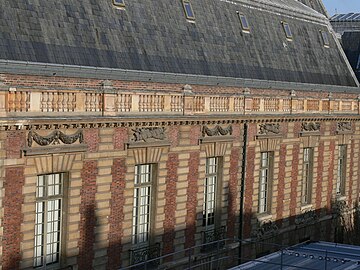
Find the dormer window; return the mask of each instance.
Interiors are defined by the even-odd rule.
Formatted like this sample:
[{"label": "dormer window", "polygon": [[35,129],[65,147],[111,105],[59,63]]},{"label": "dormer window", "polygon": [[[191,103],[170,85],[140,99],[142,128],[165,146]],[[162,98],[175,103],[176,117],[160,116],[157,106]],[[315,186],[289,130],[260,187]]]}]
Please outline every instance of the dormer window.
[{"label": "dormer window", "polygon": [[288,40],[292,40],[293,38],[293,37],[289,24],[285,22],[282,22],[282,24],[286,37]]},{"label": "dormer window", "polygon": [[327,47],[328,48],[330,44],[328,36],[328,32],[324,31],[320,31],[323,42],[324,47]]},{"label": "dormer window", "polygon": [[190,2],[189,0],[184,0],[182,1],[185,14],[187,19],[190,20],[194,21],[195,20],[195,16]]},{"label": "dormer window", "polygon": [[125,7],[125,0],[113,0],[113,5],[117,7],[123,7],[121,8]]},{"label": "dormer window", "polygon": [[244,14],[237,12],[238,14],[241,26],[243,32],[245,32],[249,33],[250,31],[249,23],[248,22],[247,18]]}]

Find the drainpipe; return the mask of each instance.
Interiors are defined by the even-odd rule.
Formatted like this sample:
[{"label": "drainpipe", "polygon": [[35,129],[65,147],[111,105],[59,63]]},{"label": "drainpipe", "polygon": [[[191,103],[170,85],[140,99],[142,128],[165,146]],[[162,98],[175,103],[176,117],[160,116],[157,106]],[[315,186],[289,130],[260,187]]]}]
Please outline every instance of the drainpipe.
[{"label": "drainpipe", "polygon": [[246,163],[247,155],[246,151],[247,149],[248,129],[248,125],[245,121],[244,125],[243,142],[243,149],[242,153],[243,157],[241,167],[242,168],[241,175],[241,180],[240,201],[239,222],[239,243],[238,260],[238,264],[242,264],[242,248],[243,230],[243,226],[244,196],[245,187],[246,167]]}]

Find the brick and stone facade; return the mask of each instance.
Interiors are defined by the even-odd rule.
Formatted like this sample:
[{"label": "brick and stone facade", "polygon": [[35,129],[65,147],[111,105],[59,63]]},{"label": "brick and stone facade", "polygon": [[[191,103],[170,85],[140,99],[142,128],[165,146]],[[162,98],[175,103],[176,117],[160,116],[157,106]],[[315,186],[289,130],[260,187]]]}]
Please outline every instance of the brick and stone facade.
[{"label": "brick and stone facade", "polygon": [[[358,100],[356,94],[333,93],[332,99],[326,99],[326,95],[312,92],[297,92],[289,104],[294,109],[287,111],[284,90],[272,90],[279,97],[270,99],[264,94],[270,90],[250,89],[251,93],[244,96],[216,97],[196,90],[200,87],[193,87],[194,96],[179,101],[179,113],[168,111],[175,99],[170,92],[163,93],[164,106],[161,112],[156,112],[159,108],[148,107],[150,112],[114,111],[115,116],[107,116],[106,108],[92,111],[75,112],[65,120],[54,115],[60,103],[47,103],[47,106],[55,106],[48,114],[54,114],[53,120],[34,117],[27,118],[21,125],[7,116],[14,116],[20,119],[39,112],[31,112],[31,106],[24,111],[10,110],[12,91],[2,91],[4,120],[1,124],[2,165],[4,171],[1,176],[1,266],[3,270],[32,268],[34,247],[35,195],[37,175],[65,172],[67,176],[65,183],[61,264],[79,269],[115,269],[130,265],[132,245],[135,164],[156,164],[156,192],[153,200],[152,243],[160,243],[160,254],[164,255],[203,244],[202,208],[204,201],[204,186],[206,158],[219,156],[223,161],[221,171],[220,201],[218,212],[218,225],[226,228],[226,237],[260,241],[275,242],[286,245],[295,244],[304,239],[323,240],[334,240],[334,234],[338,221],[334,212],[334,205],[338,199],[345,203],[350,215],[359,200],[359,157],[355,153],[359,150],[360,126],[358,119]],[[271,183],[270,210],[265,214],[258,214],[260,154],[269,151],[273,153]],[[306,146],[314,149],[311,204],[301,205],[301,189],[303,173],[303,150]],[[340,199],[336,196],[337,163],[339,145],[347,145],[346,176],[345,193]],[[245,256],[254,256],[270,251],[263,247],[252,248],[251,244],[243,247]],[[276,230],[258,234],[260,227],[270,221],[276,224]],[[132,89],[132,106],[149,106],[135,103],[143,93]],[[24,78],[20,77],[16,94],[26,91]],[[52,144],[44,145],[37,138],[48,138],[54,133]],[[164,263],[181,261],[181,255],[164,259]],[[109,99],[106,92],[98,99],[91,99],[94,103]],[[243,89],[230,87],[226,91],[243,93]],[[243,109],[237,107],[236,100],[244,98]],[[147,91],[156,86],[149,83],[142,86]],[[227,103],[229,108],[224,111],[215,111],[222,106]],[[86,91],[77,95],[77,105]],[[42,78],[33,77],[26,85],[38,80]],[[31,98],[36,94],[36,89],[28,92]],[[61,89],[72,92],[64,84]],[[314,212],[310,219],[305,213]],[[6,88],[14,86],[12,81]],[[90,85],[98,82],[86,81]],[[240,213],[241,202],[244,212]]]}]

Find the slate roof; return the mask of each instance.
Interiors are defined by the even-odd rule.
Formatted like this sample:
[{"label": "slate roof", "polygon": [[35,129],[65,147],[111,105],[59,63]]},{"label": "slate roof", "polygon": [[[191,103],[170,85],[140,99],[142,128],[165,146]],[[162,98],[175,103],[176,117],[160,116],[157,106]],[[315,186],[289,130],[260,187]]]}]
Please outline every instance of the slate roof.
[{"label": "slate roof", "polygon": [[346,55],[358,79],[360,79],[360,33],[359,31],[355,31],[353,32],[345,32],[342,36],[342,44]]},{"label": "slate roof", "polygon": [[[328,31],[327,18],[296,0],[191,0],[196,19],[194,23],[188,22],[184,15],[181,1],[157,0],[126,0],[125,10],[115,9],[111,0],[84,0],[80,1],[66,0],[59,1],[51,0],[2,0],[0,5],[0,59],[58,64],[114,68],[132,70],[215,76],[345,86],[356,86],[356,81],[352,76],[342,54],[337,45],[334,38],[330,35],[330,48],[324,48],[319,31]],[[251,29],[251,34],[241,33],[237,10],[247,16]],[[293,41],[287,41],[280,21],[289,22],[294,37]]]},{"label": "slate roof", "polygon": [[[325,242],[310,242],[285,249],[282,253],[278,252],[262,257],[256,260],[238,266],[231,269],[232,270],[277,270],[281,268],[285,270],[296,269],[319,270],[360,270],[360,247],[348,245]],[[280,267],[281,263],[284,266]]]}]

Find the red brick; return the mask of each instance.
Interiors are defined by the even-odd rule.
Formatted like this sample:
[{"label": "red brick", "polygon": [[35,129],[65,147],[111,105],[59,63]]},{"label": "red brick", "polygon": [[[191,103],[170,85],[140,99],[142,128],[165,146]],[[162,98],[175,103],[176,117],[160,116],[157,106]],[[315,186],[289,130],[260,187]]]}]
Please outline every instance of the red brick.
[{"label": "red brick", "polygon": [[199,143],[199,139],[201,136],[201,127],[199,126],[191,126],[190,133],[189,132],[190,140],[190,145],[198,145]]},{"label": "red brick", "polygon": [[249,123],[248,126],[248,141],[254,141],[257,134],[257,124],[255,123]]},{"label": "red brick", "polygon": [[285,179],[286,158],[286,145],[281,145],[280,148],[279,172],[278,179],[278,183],[277,190],[278,188],[277,207],[276,211],[277,215],[276,219],[277,221],[277,225],[280,227],[282,224],[283,215],[284,207],[283,203],[284,199]]},{"label": "red brick", "polygon": [[290,223],[294,223],[295,219],[297,204],[298,197],[297,195],[298,175],[298,168],[297,170],[299,163],[299,154],[300,148],[299,144],[294,144],[293,148],[292,165],[293,171],[292,169],[291,177],[291,181],[290,190],[291,188],[290,195]]},{"label": "red brick", "polygon": [[78,261],[79,269],[92,269],[92,263],[94,256],[94,252],[93,247],[95,239],[95,235],[94,231],[96,224],[96,220],[95,211],[96,205],[95,198],[97,186],[96,185],[96,179],[98,171],[97,165],[97,161],[84,161],[83,168],[81,174],[82,182],[82,186],[80,194],[81,195],[80,216],[80,237],[78,245],[79,247],[79,252]]},{"label": "red brick", "polygon": [[[351,208],[353,201],[353,195],[352,197],[353,189],[353,180],[354,158],[354,154],[355,144],[354,140],[351,141],[350,156],[350,165],[349,178],[348,186],[348,204]],[[347,188],[347,186],[344,187]]]},{"label": "red brick", "polygon": [[240,149],[236,148],[233,148],[231,152],[230,161],[230,177],[228,185],[228,209],[227,214],[228,212],[227,227],[227,237],[230,238],[234,237],[236,228],[235,229],[236,221],[237,212],[236,214],[238,192],[237,188],[238,182],[239,162],[240,154]]},{"label": "red brick", "polygon": [[179,134],[180,136],[179,126],[170,126],[168,129],[168,136],[171,143],[171,147],[177,147],[179,144]]},{"label": "red brick", "polygon": [[200,154],[197,150],[196,152],[191,152],[188,165],[189,167],[189,173],[187,179],[188,183],[187,194],[187,201],[186,206],[187,212],[186,221],[185,244],[185,248],[191,247],[195,245],[196,223],[196,217],[197,213],[196,210],[198,202],[197,197],[199,181],[198,176],[199,178],[199,172]]},{"label": "red brick", "polygon": [[114,132],[113,140],[114,144],[114,149],[123,151],[124,149],[125,151],[125,144],[129,141],[128,130],[127,128],[116,128]]},{"label": "red brick", "polygon": [[168,154],[167,169],[166,183],[165,198],[165,207],[164,211],[165,217],[163,224],[164,231],[163,238],[163,255],[174,252],[175,227],[175,223],[176,201],[177,196],[176,189],[176,184],[178,180],[178,176],[177,171],[179,165],[179,161],[178,154],[172,153]]},{"label": "red brick", "polygon": [[19,264],[21,260],[21,240],[22,242],[21,225],[23,220],[22,209],[22,205],[24,201],[24,197],[22,193],[22,188],[25,182],[24,167],[12,167],[5,169],[5,177],[4,186],[5,192],[3,200],[4,209],[3,230],[2,248],[3,248],[2,264],[3,270],[12,270],[19,269]]},{"label": "red brick", "polygon": [[254,181],[255,159],[255,147],[248,147],[247,152],[246,169],[245,190],[244,211],[244,228],[243,232],[244,238],[249,238],[251,235],[251,220],[253,216],[252,208],[253,202],[253,189]]},{"label": "red brick", "polygon": [[332,211],[331,209],[332,205],[333,188],[334,174],[333,172],[334,168],[335,161],[334,157],[335,151],[335,142],[333,139],[330,143],[329,149],[330,151],[330,160],[328,170],[328,181],[327,200],[327,211],[329,215]]},{"label": "red brick", "polygon": [[84,129],[83,133],[84,135],[84,141],[88,146],[88,152],[94,152],[98,151],[99,141],[99,129],[94,128],[92,129]]},{"label": "red brick", "polygon": [[18,130],[16,131],[8,131],[6,134],[5,148],[6,152],[6,158],[10,159],[13,158],[21,158],[21,151],[25,146],[26,139],[26,135],[24,131]]},{"label": "red brick", "polygon": [[110,190],[111,194],[110,208],[109,225],[109,233],[108,237],[109,241],[108,254],[108,260],[107,269],[118,269],[121,265],[122,244],[123,232],[124,210],[125,196],[124,198],[125,180],[127,170],[125,157],[121,159],[115,159],[113,163],[112,170],[112,181]]},{"label": "red brick", "polygon": [[322,197],[322,183],[324,179],[323,180],[324,162],[324,142],[321,141],[319,144],[318,149],[317,169],[316,189],[316,194],[315,201],[316,211],[319,213],[321,209]]}]

